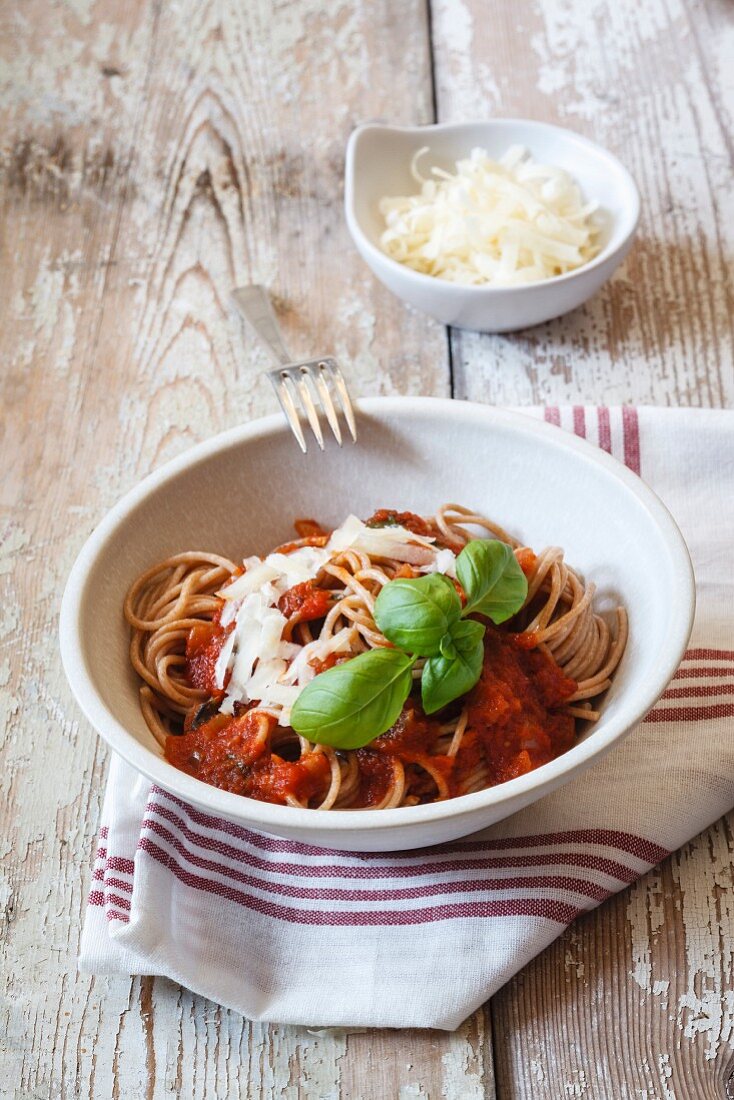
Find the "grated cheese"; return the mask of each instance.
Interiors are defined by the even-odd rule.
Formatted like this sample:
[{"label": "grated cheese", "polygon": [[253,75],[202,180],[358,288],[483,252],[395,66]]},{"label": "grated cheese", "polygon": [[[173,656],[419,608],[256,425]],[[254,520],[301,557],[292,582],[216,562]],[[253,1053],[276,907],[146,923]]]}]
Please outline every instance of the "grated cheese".
[{"label": "grated cheese", "polygon": [[455,579],[456,577],[456,556],[450,549],[446,548],[437,551],[434,558],[431,562],[420,569],[420,573],[442,573]]},{"label": "grated cheese", "polygon": [[514,145],[496,162],[483,150],[475,147],[467,158],[458,161],[454,175],[434,166],[431,179],[419,174],[416,163],[429,148],[420,149],[413,158],[410,171],[422,188],[417,195],[383,198],[378,205],[387,225],[379,240],[386,255],[416,271],[463,285],[513,286],[540,281],[575,270],[593,258],[599,250],[599,226],[594,216],[598,202],[585,203],[577,184],[565,170],[536,163],[524,148]]},{"label": "grated cheese", "polygon": [[352,653],[358,635],[355,626],[345,626],[330,638],[317,638],[304,645],[281,640],[287,620],[277,606],[281,596],[293,586],[317,578],[326,563],[347,549],[362,550],[375,559],[388,559],[413,564],[421,573],[442,572],[455,576],[455,556],[451,550],[436,548],[435,539],[419,535],[400,525],[372,529],[352,514],[332,533],[326,547],[301,547],[288,554],[274,552],[263,559],[254,555],[243,561],[245,572],[223,587],[218,594],[224,601],[220,619],[222,626],[232,626],[215,664],[215,684],[221,690],[227,684],[220,712],[232,715],[236,702],[255,703],[278,710],[280,726],[288,726],[291,709],[301,691],[316,674],[314,666],[332,653]]},{"label": "grated cheese", "polygon": [[436,555],[434,539],[421,536],[400,525],[394,525],[377,528],[370,528],[355,516],[351,514],[341,527],[334,531],[326,548],[339,551],[351,548],[363,551],[373,557],[391,559],[418,565],[432,562]]}]

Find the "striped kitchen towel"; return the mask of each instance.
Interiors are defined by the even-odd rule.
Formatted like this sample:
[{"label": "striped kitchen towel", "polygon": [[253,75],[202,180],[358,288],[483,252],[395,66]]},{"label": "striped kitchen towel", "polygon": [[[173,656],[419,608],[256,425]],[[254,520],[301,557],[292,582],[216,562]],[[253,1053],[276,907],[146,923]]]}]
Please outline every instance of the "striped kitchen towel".
[{"label": "striped kitchen towel", "polygon": [[452,1029],[561,932],[568,923],[632,881],[734,805],[734,579],[734,414],[716,411],[579,408],[535,410],[535,414],[587,438],[625,462],[658,492],[678,520],[690,548],[697,577],[698,607],[691,647],[668,690],[635,733],[584,775],[511,818],[465,840],[430,849],[390,854],[338,853],[261,834],[203,812],[154,787],[115,757],[112,761],[82,941],[80,966],[84,971],[165,975],[254,1019],[318,1026],[422,1026]]}]

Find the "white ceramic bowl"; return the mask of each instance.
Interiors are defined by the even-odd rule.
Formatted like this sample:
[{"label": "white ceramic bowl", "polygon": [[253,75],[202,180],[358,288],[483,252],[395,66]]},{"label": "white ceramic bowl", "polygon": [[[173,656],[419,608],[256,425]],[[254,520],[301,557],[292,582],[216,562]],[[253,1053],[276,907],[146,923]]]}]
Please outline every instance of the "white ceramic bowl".
[{"label": "white ceramic bowl", "polygon": [[[497,119],[488,121],[408,127],[369,124],[358,127],[350,136],[346,157],[345,204],[347,225],[357,248],[377,278],[401,299],[447,325],[492,332],[506,332],[538,324],[574,309],[591,297],[612,274],[630,249],[639,218],[640,200],[633,179],[617,158],[593,142],[569,130],[532,120]],[[414,194],[418,186],[410,174],[411,157],[423,145],[431,148],[425,162],[453,171],[457,160],[478,146],[498,158],[513,144],[525,145],[536,160],[566,169],[578,182],[586,200],[596,199],[601,203],[602,247],[598,255],[578,271],[519,287],[462,286],[414,271],[387,256],[378,243],[385,226],[377,205],[383,196]]]},{"label": "white ceramic bowl", "polygon": [[[209,811],[276,834],[338,849],[377,851],[417,847],[457,838],[508,816],[585,770],[625,736],[659,697],[679,663],[689,636],[694,605],[693,577],[685,544],[667,510],[639,478],[606,454],[560,429],[518,414],[462,402],[428,398],[377,398],[359,403],[359,443],[355,446],[315,448],[303,457],[279,415],[228,431],[194,448],[150,475],[106,516],[84,546],[69,577],[61,612],[61,649],[68,680],[87,718],[117,753],[164,788]],[[497,787],[441,803],[373,812],[300,810],[253,801],[204,784],[168,765],[143,720],[138,706],[138,681],[128,661],[128,631],[121,611],[124,593],[137,574],[164,556],[188,548],[217,550],[234,558],[267,551],[290,536],[292,517],[307,515],[336,525],[350,512],[366,516],[382,505],[430,513],[443,501],[459,501],[488,513],[531,546],[562,545],[570,562],[596,581],[602,602],[623,602],[630,614],[630,640],[597,724],[566,754],[535,771]]]}]

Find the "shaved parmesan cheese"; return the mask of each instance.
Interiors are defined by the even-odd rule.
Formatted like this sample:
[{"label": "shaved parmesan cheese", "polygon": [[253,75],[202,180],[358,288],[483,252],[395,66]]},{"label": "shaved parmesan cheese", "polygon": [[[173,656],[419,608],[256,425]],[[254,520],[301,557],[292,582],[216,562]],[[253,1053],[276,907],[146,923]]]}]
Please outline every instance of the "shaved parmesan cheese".
[{"label": "shaved parmesan cheese", "polygon": [[341,526],[333,531],[327,544],[327,549],[333,552],[341,551],[351,547],[365,526],[357,516],[350,514]]},{"label": "shaved parmesan cheese", "polygon": [[278,576],[278,569],[265,561],[251,566],[245,572],[224,588],[218,591],[218,595],[226,600],[239,599],[255,591],[265,583],[272,580]]},{"label": "shaved parmesan cheese", "polygon": [[262,706],[274,706],[282,708],[278,718],[278,724],[282,727],[287,727],[290,723],[290,717],[291,709],[302,689],[295,687],[288,687],[281,684],[274,684],[268,690],[268,694],[267,698],[262,700]]},{"label": "shaved parmesan cheese", "polygon": [[437,550],[432,562],[424,566],[420,570],[421,573],[442,573],[452,578],[456,578],[456,556],[449,548]]},{"label": "shaved parmesan cheese", "polygon": [[[270,685],[268,689],[267,695],[263,700],[263,705],[279,705],[290,709],[295,702],[302,688],[294,686],[288,686],[280,683]],[[288,725],[289,713],[281,716],[280,725]]]},{"label": "shaved parmesan cheese", "polygon": [[215,664],[214,674],[215,684],[220,691],[224,686],[224,682],[226,674],[230,666],[231,660],[236,639],[236,635],[234,630],[226,639]]},{"label": "shaved parmesan cheese", "polygon": [[220,616],[220,624],[225,627],[232,623],[235,619],[241,602],[236,599],[227,599],[224,604]]},{"label": "shaved parmesan cheese", "polygon": [[315,639],[302,647],[283,677],[283,682],[290,684],[298,684],[301,688],[316,675],[312,662],[323,661],[332,653],[349,653],[353,644],[357,633],[355,627],[346,627],[327,639]]},{"label": "shaved parmesan cheese", "polygon": [[[288,667],[288,661],[293,661],[305,648],[281,639],[287,620],[277,607],[280,596],[295,585],[316,578],[333,553],[322,548],[302,547],[289,554],[273,553],[264,559],[248,558],[244,563],[246,571],[218,593],[225,601],[220,618],[222,625],[236,624],[225,642],[215,665],[215,682],[219,690],[223,688],[227,672],[232,670],[225,697],[220,709],[223,713],[232,714],[235,702],[260,702],[263,706],[272,705],[287,707],[287,714],[302,687],[292,683],[286,690],[281,681]],[[281,714],[281,725],[288,721]]]},{"label": "shaved parmesan cheese", "polygon": [[[234,701],[249,701],[262,699],[251,687],[255,662],[261,664],[279,660],[281,665],[278,675],[285,669],[285,661],[279,657],[282,632],[287,620],[277,608],[269,605],[262,593],[254,592],[245,598],[237,614],[233,633],[235,650],[231,675],[224,701],[220,709],[225,713],[232,713]],[[258,689],[263,682],[270,682],[261,680],[256,682]]]},{"label": "shaved parmesan cheese", "polygon": [[436,554],[434,539],[418,535],[404,527],[397,525],[375,528],[368,527],[355,516],[351,515],[340,528],[334,531],[326,548],[334,552],[351,548],[363,551],[373,557],[386,558],[413,564],[425,564],[433,561]]},{"label": "shaved parmesan cheese", "polygon": [[379,241],[388,256],[418,272],[465,285],[511,286],[540,281],[572,271],[592,260],[599,250],[599,226],[593,216],[599,205],[595,202],[585,203],[577,183],[561,168],[537,164],[521,146],[512,146],[498,162],[490,158],[485,150],[477,148],[456,164],[455,175],[434,167],[430,180],[419,175],[416,162],[428,149],[418,150],[410,168],[421,188],[417,195],[383,198],[378,205],[387,225]]},{"label": "shaved parmesan cheese", "polygon": [[255,671],[248,682],[247,691],[250,698],[265,701],[269,696],[270,689],[275,686],[287,667],[285,661],[278,658],[268,660],[260,660]]},{"label": "shaved parmesan cheese", "polygon": [[288,554],[274,553],[269,555],[266,559],[266,563],[279,571],[279,578],[284,581],[287,588],[316,577],[331,556],[331,552],[323,548],[303,547]]},{"label": "shaved parmesan cheese", "polygon": [[315,578],[332,555],[328,550],[314,547],[302,547],[288,554],[273,552],[263,560],[256,558],[247,559],[245,572],[218,592],[219,596],[226,600],[240,599],[250,593],[260,589],[269,582],[273,582],[280,594],[296,584]]},{"label": "shaved parmesan cheese", "polygon": [[385,542],[383,550],[370,550],[369,553],[379,557],[391,558],[395,560],[418,566],[431,563],[435,559],[436,549],[419,546],[411,542],[391,544]]}]

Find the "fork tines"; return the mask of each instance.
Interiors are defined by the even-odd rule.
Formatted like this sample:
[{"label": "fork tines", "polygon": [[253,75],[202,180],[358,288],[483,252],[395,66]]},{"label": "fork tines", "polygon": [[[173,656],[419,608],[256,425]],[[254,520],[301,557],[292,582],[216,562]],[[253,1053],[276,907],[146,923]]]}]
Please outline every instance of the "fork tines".
[{"label": "fork tines", "polygon": [[338,444],[342,446],[342,434],[335,397],[341,409],[354,442],[357,438],[356,424],[351,402],[342,372],[333,358],[327,357],[290,364],[268,372],[280,404],[292,430],[303,452],[308,450],[299,413],[304,414],[320,448],[324,450],[324,439],[318,409],[322,410]]}]

